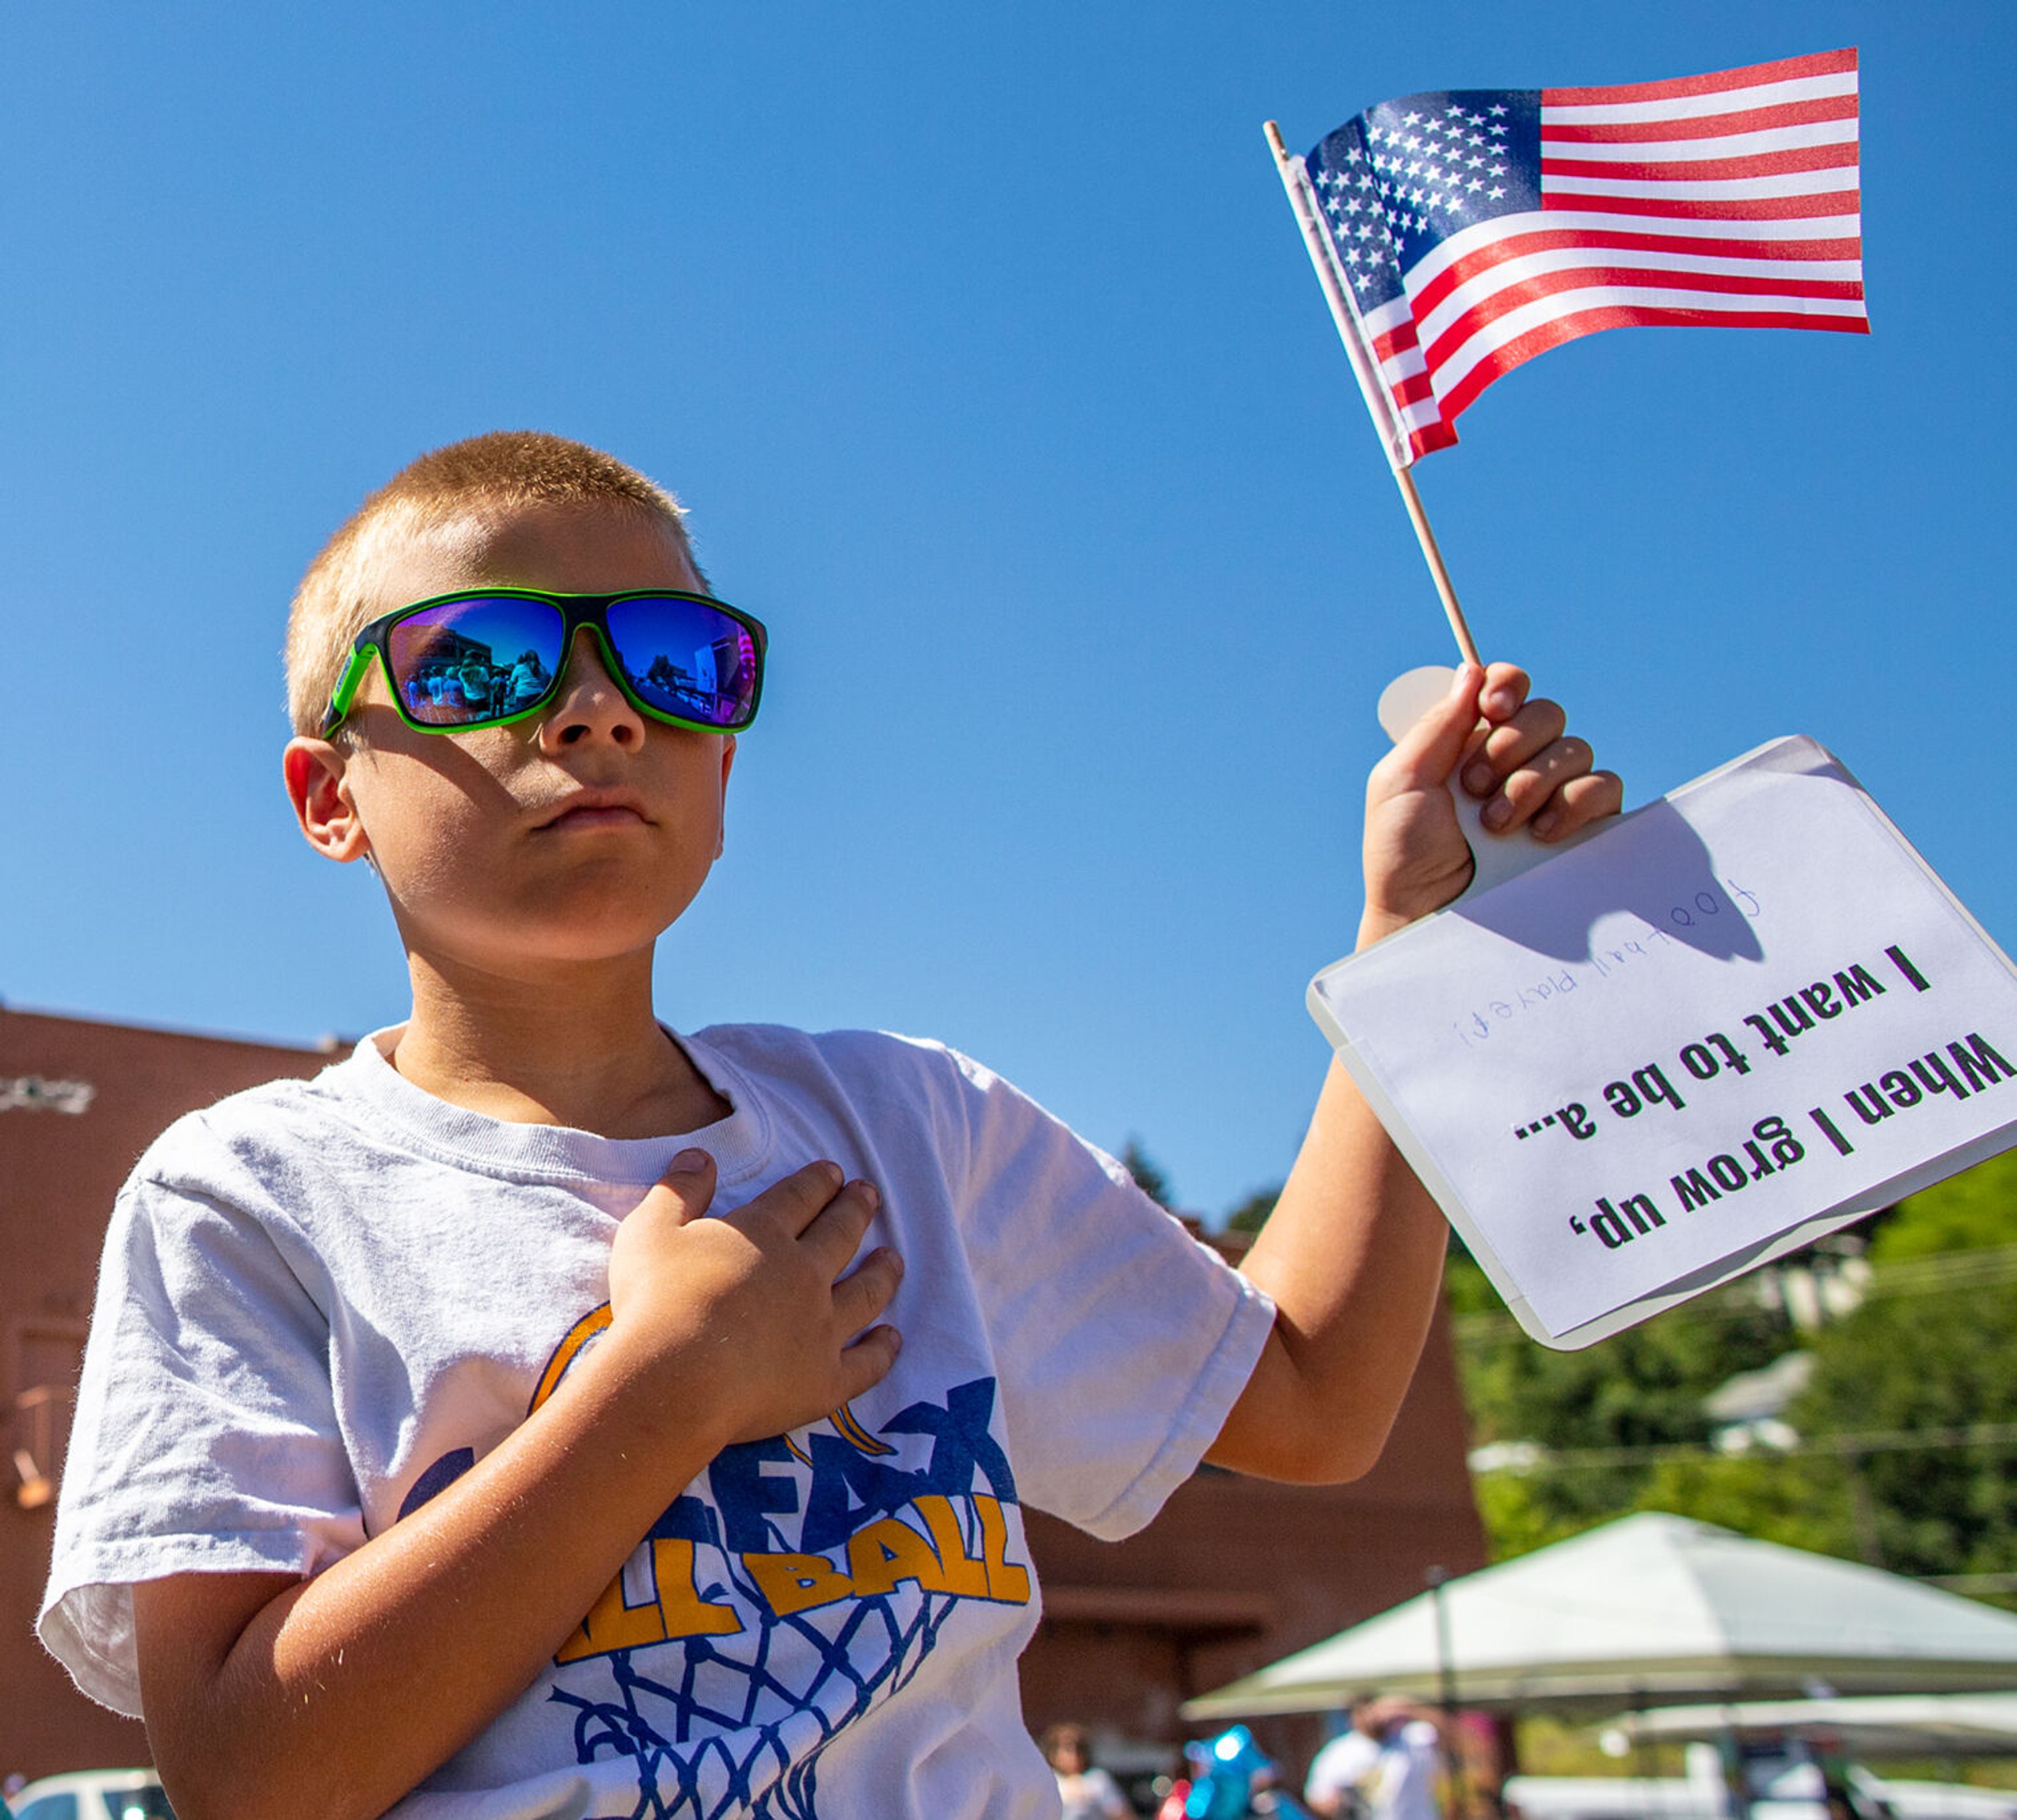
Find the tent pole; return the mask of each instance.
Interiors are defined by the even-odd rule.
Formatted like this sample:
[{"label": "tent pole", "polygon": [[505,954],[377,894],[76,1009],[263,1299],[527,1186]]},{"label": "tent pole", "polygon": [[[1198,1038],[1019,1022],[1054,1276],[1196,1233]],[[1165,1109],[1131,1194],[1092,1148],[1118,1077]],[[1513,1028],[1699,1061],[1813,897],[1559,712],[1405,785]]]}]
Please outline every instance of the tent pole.
[{"label": "tent pole", "polygon": [[1734,1714],[1726,1704],[1723,1713],[1724,1728],[1719,1742],[1731,1820],[1751,1820],[1751,1811],[1743,1757]]},{"label": "tent pole", "polygon": [[1455,1736],[1456,1719],[1455,1672],[1443,1588],[1451,1576],[1447,1569],[1438,1564],[1427,1568],[1424,1574],[1431,1596],[1436,1639],[1438,1701],[1445,1720],[1439,1733],[1449,1795],[1449,1807],[1452,1820],[1463,1820],[1468,1805],[1460,1754]]},{"label": "tent pole", "polygon": [[1642,1782],[1650,1784],[1653,1778],[1652,1770],[1656,1768],[1651,1742],[1646,1735],[1644,1723],[1646,1706],[1644,1691],[1636,1687],[1631,1690],[1629,1711],[1633,1721],[1635,1773]]}]

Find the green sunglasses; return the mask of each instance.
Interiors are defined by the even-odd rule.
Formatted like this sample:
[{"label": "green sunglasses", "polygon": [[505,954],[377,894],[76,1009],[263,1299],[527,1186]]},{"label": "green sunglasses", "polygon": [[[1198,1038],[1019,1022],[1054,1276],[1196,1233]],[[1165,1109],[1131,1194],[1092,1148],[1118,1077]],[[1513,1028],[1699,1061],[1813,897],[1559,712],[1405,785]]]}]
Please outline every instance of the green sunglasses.
[{"label": "green sunglasses", "polygon": [[374,655],[381,662],[399,717],[415,731],[448,732],[509,724],[539,713],[556,698],[578,629],[590,628],[608,673],[633,708],[652,719],[687,729],[715,733],[740,731],[753,722],[760,697],[767,635],[762,622],[706,595],[661,590],[580,595],[513,588],[483,588],[428,598],[376,619],[358,634],[322,725],[325,738],[348,715]]}]

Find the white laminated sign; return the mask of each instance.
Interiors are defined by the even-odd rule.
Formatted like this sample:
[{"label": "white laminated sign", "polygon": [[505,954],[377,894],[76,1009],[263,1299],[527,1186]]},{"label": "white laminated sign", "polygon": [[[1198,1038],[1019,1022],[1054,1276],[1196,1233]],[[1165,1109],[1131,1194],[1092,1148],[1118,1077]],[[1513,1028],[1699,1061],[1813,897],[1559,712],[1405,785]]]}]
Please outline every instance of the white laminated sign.
[{"label": "white laminated sign", "polygon": [[1838,762],[1811,739],[1786,738],[1763,747],[1317,976],[1309,1006],[1398,1145],[1530,1334],[1555,1347],[1583,1346],[2017,1143],[2017,971]]}]

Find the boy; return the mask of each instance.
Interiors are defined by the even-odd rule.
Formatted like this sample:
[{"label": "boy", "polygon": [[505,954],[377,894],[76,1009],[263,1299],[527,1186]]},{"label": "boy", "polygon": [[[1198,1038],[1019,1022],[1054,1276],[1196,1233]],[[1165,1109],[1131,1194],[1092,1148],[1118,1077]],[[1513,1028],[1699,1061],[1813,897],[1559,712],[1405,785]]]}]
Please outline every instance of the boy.
[{"label": "boy", "polygon": [[[1055,1813],[1055,1782],[1019,1721],[1015,1660],[1037,1617],[1019,1512],[1027,1500],[1110,1537],[1138,1528],[1200,1460],[1295,1479],[1352,1476],[1376,1459],[1425,1333],[1444,1240],[1440,1219],[1339,1071],[1244,1280],[1193,1243],[1103,1159],[981,1067],[932,1045],[743,1026],[675,1036],[652,1013],[651,946],[697,893],[722,844],[723,792],[760,686],[763,629],[709,598],[671,498],[613,459],[554,437],[501,434],[424,456],[367,501],[309,570],[290,623],[287,789],[306,839],[332,860],[369,859],[384,883],[410,962],[413,1013],[312,1083],[276,1083],[180,1121],[142,1160],[114,1214],[76,1421],[42,1635],[93,1695],[145,1718],[182,1820],[284,1815],[450,1816],[995,1815]],[[1367,827],[1367,940],[1449,900],[1470,869],[1445,788],[1481,716],[1493,724],[1464,771],[1495,817],[1558,837],[1617,806],[1617,789],[1515,670],[1473,671],[1374,774]]]}]

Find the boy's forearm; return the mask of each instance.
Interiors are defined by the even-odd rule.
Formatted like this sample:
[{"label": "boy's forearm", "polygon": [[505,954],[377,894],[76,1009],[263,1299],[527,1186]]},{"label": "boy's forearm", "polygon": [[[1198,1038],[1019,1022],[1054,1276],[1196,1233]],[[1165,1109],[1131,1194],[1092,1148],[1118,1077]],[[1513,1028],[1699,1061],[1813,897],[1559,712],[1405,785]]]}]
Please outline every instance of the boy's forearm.
[{"label": "boy's forearm", "polygon": [[[1441,1215],[1340,1064],[1333,1060],[1313,1122],[1286,1186],[1242,1268],[1275,1298],[1279,1315],[1268,1345],[1209,1456],[1216,1463],[1276,1478],[1329,1482],[1358,1476],[1376,1462],[1411,1380],[1431,1322],[1447,1239]],[[1529,695],[1526,673],[1507,664],[1458,671],[1449,694],[1398,740],[1369,778],[1365,845],[1367,908],[1358,935],[1362,949],[1454,900],[1474,875],[1471,851],[1453,808],[1452,788],[1483,800],[1485,825],[1506,834],[1526,825],[1543,841],[1561,841],[1618,809],[1622,788],[1615,774],[1593,771],[1588,745],[1566,736],[1560,706]]]},{"label": "boy's forearm", "polygon": [[1262,1359],[1210,1457],[1215,1463],[1274,1479],[1330,1482],[1358,1477],[1375,1464],[1413,1374],[1433,1313],[1446,1242],[1446,1223],[1340,1063],[1333,1060],[1309,1129],[1287,1183],[1241,1269],[1276,1303],[1276,1322]]},{"label": "boy's forearm", "polygon": [[[475,1735],[535,1679],[662,1511],[731,1437],[683,1421],[612,1336],[579,1362],[549,1402],[493,1453],[433,1500],[320,1575],[259,1605],[235,1634],[204,1634],[225,1576],[192,1575],[135,1589],[136,1600],[156,1603],[140,1666],[151,1740],[179,1811],[189,1820],[313,1814],[369,1820],[397,1800]],[[172,1656],[207,1649],[207,1662]]]}]

